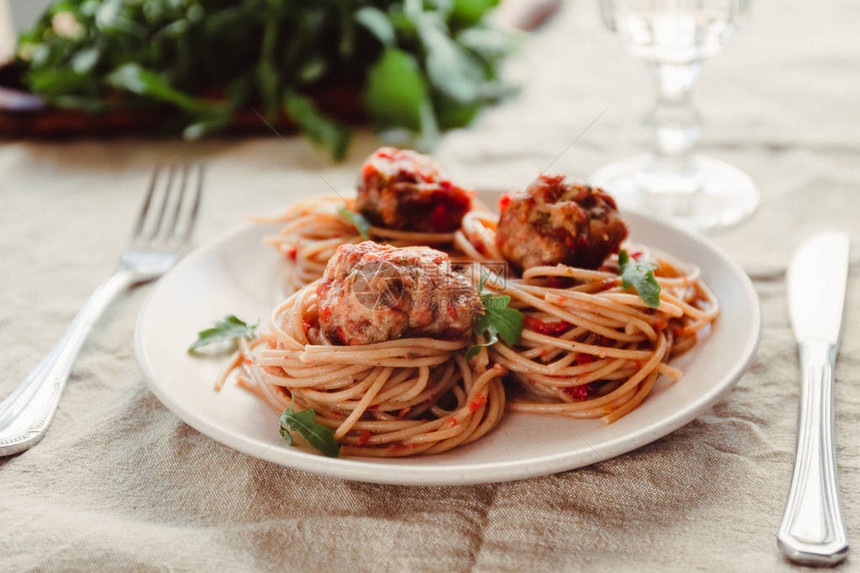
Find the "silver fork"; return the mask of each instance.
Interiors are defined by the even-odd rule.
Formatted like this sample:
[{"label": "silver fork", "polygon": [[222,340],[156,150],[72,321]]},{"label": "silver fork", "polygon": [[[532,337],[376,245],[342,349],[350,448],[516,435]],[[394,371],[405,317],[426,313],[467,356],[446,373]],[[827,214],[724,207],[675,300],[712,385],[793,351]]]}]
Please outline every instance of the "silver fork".
[{"label": "silver fork", "polygon": [[[203,184],[203,166],[155,168],[129,242],[122,253],[120,265],[116,272],[97,287],[61,338],[44,359],[0,405],[0,456],[12,455],[27,450],[41,440],[50,424],[74,361],[84,341],[99,317],[113,299],[126,288],[153,280],[164,274],[181,257],[190,241],[199,210]],[[186,193],[189,182],[196,179],[193,193]]]}]

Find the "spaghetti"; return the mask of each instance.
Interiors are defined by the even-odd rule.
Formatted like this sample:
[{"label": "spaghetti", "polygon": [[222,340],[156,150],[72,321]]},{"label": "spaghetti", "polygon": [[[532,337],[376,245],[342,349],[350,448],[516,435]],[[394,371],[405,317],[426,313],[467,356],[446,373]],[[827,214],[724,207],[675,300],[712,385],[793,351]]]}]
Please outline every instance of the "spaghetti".
[{"label": "spaghetti", "polygon": [[293,294],[272,313],[270,332],[250,343],[244,341],[217,383],[219,388],[233,369],[238,369],[238,383],[257,395],[278,413],[289,407],[292,397],[298,410],[314,408],[317,423],[334,429],[343,454],[374,457],[400,457],[421,454],[435,454],[475,441],[498,425],[504,411],[505,397],[501,380],[503,367],[490,364],[485,350],[468,365],[464,357],[467,341],[451,341],[428,338],[408,338],[358,346],[334,345],[322,334],[319,328],[317,286],[314,282]]},{"label": "spaghetti", "polygon": [[408,150],[382,146],[371,154],[360,168],[355,196],[348,199],[332,196],[309,199],[298,204],[278,218],[257,220],[286,224],[279,234],[266,240],[284,254],[292,264],[287,280],[287,290],[292,292],[322,276],[326,264],[338,246],[367,239],[395,246],[433,246],[451,254],[455,235],[465,215],[475,208],[474,193],[455,184],[444,175],[432,157]]},{"label": "spaghetti", "polygon": [[[339,196],[321,196],[307,199],[296,204],[279,217],[267,218],[257,217],[253,221],[265,223],[281,223],[285,225],[276,236],[267,237],[263,242],[274,247],[286,257],[288,268],[285,276],[287,292],[291,293],[321,277],[328,262],[339,245],[360,242],[365,240],[354,224],[343,217],[341,213],[342,208],[355,213],[355,198],[345,199]],[[431,246],[448,251],[455,240],[455,232],[435,233],[397,230],[374,226],[369,226],[368,237],[375,241],[396,246]]]},{"label": "spaghetti", "polygon": [[[496,293],[513,297],[511,305],[525,314],[521,344],[512,348],[499,341],[490,347],[489,362],[503,367],[525,392],[514,400],[507,399],[508,411],[562,415],[577,418],[600,418],[605,424],[614,422],[637,407],[653,389],[661,373],[677,382],[683,373],[667,363],[695,345],[698,334],[715,320],[720,311],[715,297],[701,279],[698,269],[687,268],[665,256],[658,257],[659,268],[654,274],[662,289],[659,308],[649,308],[638,295],[622,288],[616,257],[612,257],[598,270],[580,269],[563,265],[534,267],[525,271],[520,278],[493,281],[488,285]],[[480,210],[467,213],[459,230],[444,237],[460,260],[471,260],[485,265],[504,262],[495,241],[497,218]],[[361,236],[344,234],[339,242],[328,238],[315,242],[305,239],[300,262],[320,275],[336,247],[344,241],[357,242]],[[330,198],[318,205],[304,222],[304,238],[348,231],[348,225],[335,215],[325,218],[319,206],[337,204]],[[361,432],[372,427],[364,418],[355,429],[342,434],[349,448],[360,447]],[[334,428],[336,410],[322,408],[325,404],[299,398],[297,402],[327,413],[327,424]],[[362,370],[369,377],[378,356],[370,344],[360,361],[369,370]],[[266,400],[275,407],[283,409],[289,401],[288,394],[269,391]],[[371,446],[396,443],[402,434],[386,437],[384,432],[374,436]],[[330,355],[315,349],[304,355],[304,361],[327,360]],[[405,242],[403,234],[389,237],[397,244],[421,243],[417,232]],[[247,378],[244,385],[265,393],[261,378]],[[506,401],[501,386],[495,385],[493,404]],[[476,375],[460,363],[460,375],[465,382]],[[359,353],[347,346],[342,355],[359,359]],[[372,388],[371,380],[362,378],[364,384]],[[393,341],[393,347],[399,348],[403,341]],[[437,424],[443,412],[436,410]],[[368,455],[366,446],[359,455]],[[299,205],[296,214],[306,209]],[[331,346],[327,352],[337,354]]]},{"label": "spaghetti", "polygon": [[[279,234],[265,240],[286,256],[289,298],[273,311],[269,332],[250,343],[244,341],[217,384],[219,388],[234,369],[240,385],[256,394],[276,411],[314,409],[317,423],[332,429],[343,454],[383,458],[438,453],[475,441],[498,425],[505,411],[600,419],[605,425],[616,421],[638,407],[653,390],[661,374],[676,382],[683,373],[668,362],[691,348],[719,315],[719,304],[696,270],[663,255],[653,258],[657,268],[617,258],[628,231],[611,197],[602,190],[566,181],[564,176],[541,175],[526,190],[500,199],[501,216],[490,214],[472,200],[472,194],[442,178],[431,158],[410,152],[381,147],[362,168],[357,197],[319,196],[300,202],[279,218],[259,220],[284,224]],[[506,398],[503,376],[519,385],[515,399]],[[462,270],[469,267],[479,293],[451,268]],[[383,307],[365,302],[367,293],[381,296]],[[487,308],[488,301],[504,302],[504,313]],[[460,301],[441,310],[427,301]],[[639,283],[634,293],[626,273],[631,269]],[[650,259],[645,251],[632,253],[633,261]]]},{"label": "spaghetti", "polygon": [[[637,295],[622,288],[614,255],[600,270],[588,270],[565,266],[534,267],[524,272],[521,279],[502,281],[497,277],[490,285],[496,292],[513,297],[511,305],[525,313],[521,342],[513,349],[502,342],[492,345],[491,360],[507,369],[526,391],[526,397],[508,402],[508,411],[562,415],[578,418],[599,418],[606,424],[614,422],[637,407],[651,392],[660,374],[665,374],[677,382],[683,372],[667,364],[669,360],[690,349],[696,342],[698,334],[715,320],[719,312],[718,303],[695,269],[687,271],[678,263],[666,257],[657,258],[659,269],[653,273],[661,288],[659,308],[651,308]],[[561,284],[573,280],[574,286]]]}]

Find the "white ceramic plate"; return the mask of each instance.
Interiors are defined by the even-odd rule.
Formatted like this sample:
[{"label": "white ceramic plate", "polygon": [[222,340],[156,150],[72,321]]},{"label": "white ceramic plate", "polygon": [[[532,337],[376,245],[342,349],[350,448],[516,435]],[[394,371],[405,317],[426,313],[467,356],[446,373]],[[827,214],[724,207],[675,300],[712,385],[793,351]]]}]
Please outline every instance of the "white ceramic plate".
[{"label": "white ceramic plate", "polygon": [[579,420],[514,413],[506,414],[499,427],[477,442],[436,456],[388,460],[352,458],[329,459],[312,451],[287,446],[278,433],[277,415],[251,394],[229,383],[219,394],[212,385],[226,358],[198,358],[185,352],[197,332],[229,313],[246,320],[266,322],[274,305],[280,301],[283,264],[275,250],[261,245],[262,236],[275,233],[277,226],[245,225],[194,251],[158,282],[140,312],[135,334],[136,355],[153,393],[183,421],[215,440],[247,454],[285,466],[351,480],[395,484],[450,485],[500,482],[561,472],[618,456],[658,439],[683,426],[725,395],[738,381],[752,360],[760,334],[760,309],[751,282],[738,265],[706,239],[650,219],[627,212],[632,241],[654,247],[698,266],[721,303],[722,311],[709,336],[687,354],[672,363],[682,368],[686,375],[675,385],[660,384],[639,408],[608,427],[595,420]]}]

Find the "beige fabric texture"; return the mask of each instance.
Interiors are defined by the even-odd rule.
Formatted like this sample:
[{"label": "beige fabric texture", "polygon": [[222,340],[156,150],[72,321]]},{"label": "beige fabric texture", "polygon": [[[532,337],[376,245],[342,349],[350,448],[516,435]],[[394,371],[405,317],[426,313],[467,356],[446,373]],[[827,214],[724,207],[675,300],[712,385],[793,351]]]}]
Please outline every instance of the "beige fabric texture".
[{"label": "beige fabric texture", "polygon": [[[836,373],[836,434],[842,498],[850,539],[860,533],[860,288],[860,187],[857,90],[860,86],[860,5],[765,0],[754,3],[749,23],[720,56],[706,64],[697,94],[699,106],[708,121],[700,148],[747,171],[762,189],[762,206],[751,221],[713,238],[750,271],[770,279],[755,281],[763,308],[764,332],[756,360],[736,389],[694,422],[649,446],[588,468],[512,483],[466,487],[392,487],[322,478],[248,457],[213,441],[185,425],[149,392],[133,356],[134,320],[149,287],[135,289],[112,304],[83,349],[48,434],[35,449],[0,461],[0,570],[279,571],[783,571],[795,568],[781,557],[775,543],[793,461],[799,376],[782,272],[801,240],[818,230],[842,227],[852,235],[853,247],[844,335]],[[13,142],[0,146],[0,367],[0,397],[9,393],[50,349],[96,284],[112,271],[154,163],[175,158],[207,159],[210,172],[197,243],[205,243],[251,214],[274,214],[299,197],[352,185],[358,163],[378,142],[361,133],[345,165],[332,166],[297,139],[218,140],[194,144],[132,140],[49,143]],[[635,153],[649,144],[639,116],[653,103],[653,86],[645,66],[627,55],[618,39],[602,28],[593,3],[569,3],[557,19],[525,45],[517,72],[526,83],[520,97],[484,114],[472,128],[445,136],[436,155],[454,177],[470,185],[520,188],[557,157],[596,116],[606,113],[555,162],[552,169],[581,177],[608,161]],[[858,559],[851,556],[841,569],[850,570]]]}]

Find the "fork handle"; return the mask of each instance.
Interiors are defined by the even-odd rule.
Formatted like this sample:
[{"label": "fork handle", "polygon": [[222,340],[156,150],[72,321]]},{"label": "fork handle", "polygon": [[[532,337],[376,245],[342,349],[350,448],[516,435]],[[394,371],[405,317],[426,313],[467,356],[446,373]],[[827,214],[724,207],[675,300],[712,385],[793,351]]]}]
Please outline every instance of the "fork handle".
[{"label": "fork handle", "polygon": [[99,285],[76,316],[70,326],[44,359],[27,377],[0,405],[0,456],[12,455],[27,450],[42,439],[51,421],[75,359],[92,327],[108,305],[118,294],[135,282],[135,276],[129,271],[121,269]]},{"label": "fork handle", "polygon": [[780,549],[790,560],[809,565],[834,565],[846,557],[849,550],[847,535],[840,504],[835,461],[833,399],[835,346],[825,341],[814,340],[801,343],[799,347],[802,377],[796,458],[788,500],[777,538]]}]

